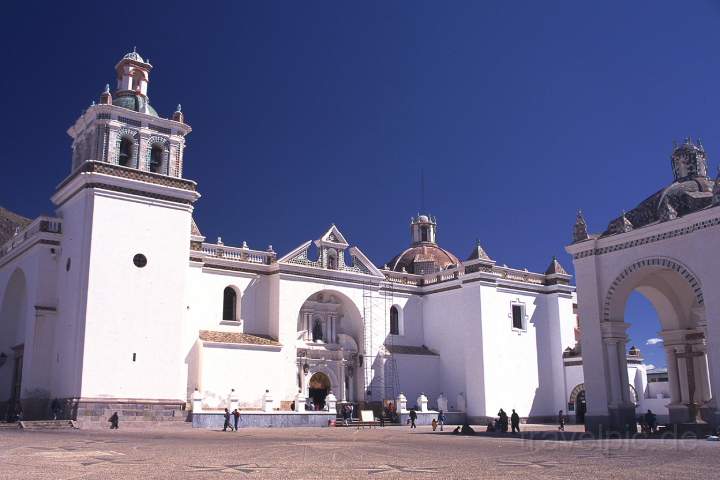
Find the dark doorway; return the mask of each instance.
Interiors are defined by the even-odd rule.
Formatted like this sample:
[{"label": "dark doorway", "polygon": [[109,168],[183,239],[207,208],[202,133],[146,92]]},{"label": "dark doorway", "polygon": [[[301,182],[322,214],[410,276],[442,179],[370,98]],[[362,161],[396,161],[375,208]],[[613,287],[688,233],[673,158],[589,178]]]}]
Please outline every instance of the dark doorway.
[{"label": "dark doorway", "polygon": [[579,392],[576,398],[575,408],[576,414],[576,424],[584,424],[586,409],[585,391],[583,390]]},{"label": "dark doorway", "polygon": [[322,410],[325,405],[325,398],[330,390],[330,381],[327,375],[317,371],[310,379],[308,387],[309,387],[308,395],[311,401],[314,406],[315,410]]}]

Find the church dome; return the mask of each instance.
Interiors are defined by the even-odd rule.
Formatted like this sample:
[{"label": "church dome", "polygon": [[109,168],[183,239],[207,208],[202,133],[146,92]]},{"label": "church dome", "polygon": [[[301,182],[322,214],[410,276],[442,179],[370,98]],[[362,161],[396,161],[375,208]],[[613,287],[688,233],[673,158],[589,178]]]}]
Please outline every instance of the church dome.
[{"label": "church dome", "polygon": [[133,51],[128,53],[123,56],[123,59],[133,60],[138,62],[145,63],[144,59],[134,50]]},{"label": "church dome", "polygon": [[446,269],[459,264],[458,258],[453,254],[435,244],[419,244],[411,247],[392,259],[387,266],[392,270],[402,272],[404,268],[408,273],[421,274],[431,273]]},{"label": "church dome", "polygon": [[117,97],[113,98],[113,105],[121,107],[138,112],[148,114],[159,118],[159,115],[151,105],[146,97],[142,95],[134,93],[127,93]]}]

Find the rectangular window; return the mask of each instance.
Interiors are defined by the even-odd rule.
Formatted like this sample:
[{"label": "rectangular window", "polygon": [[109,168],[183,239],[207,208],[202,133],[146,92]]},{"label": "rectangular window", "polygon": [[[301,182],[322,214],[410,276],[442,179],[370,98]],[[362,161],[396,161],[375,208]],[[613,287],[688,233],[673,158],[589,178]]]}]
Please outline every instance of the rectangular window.
[{"label": "rectangular window", "polygon": [[512,323],[513,329],[521,330],[525,330],[524,323],[524,309],[522,305],[516,304],[512,304]]}]

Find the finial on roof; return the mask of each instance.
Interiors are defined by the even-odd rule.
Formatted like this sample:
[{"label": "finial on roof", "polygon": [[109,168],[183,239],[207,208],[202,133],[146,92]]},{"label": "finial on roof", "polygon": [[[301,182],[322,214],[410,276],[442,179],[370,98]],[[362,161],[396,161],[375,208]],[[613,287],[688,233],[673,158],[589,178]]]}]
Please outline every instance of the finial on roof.
[{"label": "finial on roof", "polygon": [[109,84],[106,84],[104,90],[101,94],[100,99],[100,103],[103,104],[112,104],[112,96],[110,92],[110,88]]},{"label": "finial on roof", "polygon": [[583,215],[582,210],[578,210],[575,224],[573,228],[573,243],[581,242],[590,238],[588,233],[587,224],[585,220]]},{"label": "finial on roof", "polygon": [[176,110],[173,114],[172,119],[177,122],[184,123],[184,113],[182,112],[182,108],[181,104],[178,104]]},{"label": "finial on roof", "polygon": [[568,275],[567,271],[564,268],[557,259],[557,257],[553,256],[549,266],[548,267],[545,272],[545,275],[552,275],[557,274],[564,275]]},{"label": "finial on roof", "polygon": [[134,46],[133,49],[133,53],[137,53],[136,48],[136,46]]}]

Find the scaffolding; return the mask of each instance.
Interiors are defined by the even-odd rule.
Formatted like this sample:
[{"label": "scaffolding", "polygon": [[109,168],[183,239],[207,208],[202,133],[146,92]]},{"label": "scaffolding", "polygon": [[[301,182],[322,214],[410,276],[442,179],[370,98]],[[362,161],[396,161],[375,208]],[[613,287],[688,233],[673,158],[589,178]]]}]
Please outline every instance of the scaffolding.
[{"label": "scaffolding", "polygon": [[[363,355],[364,388],[367,402],[383,402],[383,400],[394,400],[400,392],[399,378],[397,364],[393,351],[394,336],[390,334],[390,310],[394,303],[394,287],[391,282],[388,287],[380,289],[377,296],[371,283],[363,283],[363,318],[364,322]],[[384,318],[383,332],[385,339],[383,343],[384,349],[376,349],[374,334],[374,312],[376,308],[384,308]],[[381,370],[378,376],[374,375],[375,366]],[[377,358],[374,357],[376,350],[380,350],[381,356]]]}]

